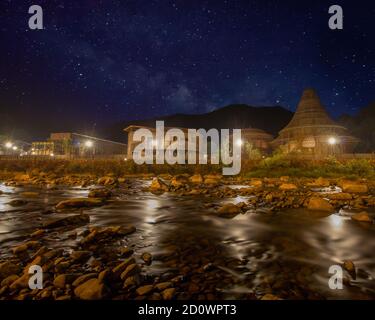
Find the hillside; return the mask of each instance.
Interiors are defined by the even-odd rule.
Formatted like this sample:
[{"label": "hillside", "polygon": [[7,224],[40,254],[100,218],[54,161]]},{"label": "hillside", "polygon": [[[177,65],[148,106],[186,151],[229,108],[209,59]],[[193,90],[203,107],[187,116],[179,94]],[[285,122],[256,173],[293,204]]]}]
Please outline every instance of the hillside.
[{"label": "hillside", "polygon": [[368,106],[363,108],[354,116],[346,115],[340,116],[339,123],[347,127],[352,134],[361,140],[361,141],[357,148],[356,152],[373,152],[375,149],[375,101]]},{"label": "hillside", "polygon": [[293,112],[289,111],[282,107],[254,107],[240,104],[242,105],[230,105],[213,111],[208,113],[191,115],[189,114],[177,114],[148,119],[123,122],[117,124],[109,128],[107,132],[110,138],[118,140],[121,136],[124,128],[130,125],[155,126],[155,120],[164,120],[166,126],[173,127],[200,128],[208,129],[213,128],[257,128],[262,129],[275,136],[292,118]]}]

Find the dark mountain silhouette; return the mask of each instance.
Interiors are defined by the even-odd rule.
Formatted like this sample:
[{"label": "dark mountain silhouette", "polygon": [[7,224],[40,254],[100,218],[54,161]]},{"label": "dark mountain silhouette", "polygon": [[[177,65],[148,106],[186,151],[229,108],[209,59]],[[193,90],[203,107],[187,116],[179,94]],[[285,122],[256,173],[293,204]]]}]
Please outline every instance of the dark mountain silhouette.
[{"label": "dark mountain silhouette", "polygon": [[144,120],[136,120],[119,123],[108,129],[107,134],[109,138],[117,140],[123,140],[124,136],[123,129],[130,125],[135,125],[155,127],[155,120],[165,120],[165,126],[172,127],[201,128],[207,129],[214,128],[222,129],[223,128],[256,128],[261,129],[275,136],[285,126],[286,126],[293,116],[293,112],[279,106],[271,107],[255,107],[242,104],[230,105],[213,111],[208,113],[200,114],[178,114],[170,115]]},{"label": "dark mountain silhouette", "polygon": [[357,147],[356,152],[373,152],[375,149],[375,101],[369,105],[361,109],[357,114],[353,116],[345,114],[339,118],[338,122],[344,126],[355,136],[361,140]]}]

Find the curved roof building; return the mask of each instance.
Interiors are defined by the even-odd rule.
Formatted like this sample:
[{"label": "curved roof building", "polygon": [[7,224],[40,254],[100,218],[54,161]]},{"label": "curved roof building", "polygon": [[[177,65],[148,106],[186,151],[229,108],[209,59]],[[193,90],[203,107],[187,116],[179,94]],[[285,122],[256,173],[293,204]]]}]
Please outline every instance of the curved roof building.
[{"label": "curved roof building", "polygon": [[275,147],[280,147],[286,152],[290,152],[305,153],[323,155],[352,152],[353,147],[360,141],[349,134],[346,128],[338,124],[330,118],[314,89],[309,88],[304,90],[296,111],[292,119],[288,125],[279,132],[279,136],[271,143]]}]

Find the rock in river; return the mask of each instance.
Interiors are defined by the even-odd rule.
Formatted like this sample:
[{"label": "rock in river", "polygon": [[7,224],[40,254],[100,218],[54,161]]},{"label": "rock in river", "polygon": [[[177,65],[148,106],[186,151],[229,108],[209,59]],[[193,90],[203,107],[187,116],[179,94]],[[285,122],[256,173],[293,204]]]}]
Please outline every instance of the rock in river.
[{"label": "rock in river", "polygon": [[19,266],[11,262],[7,261],[6,262],[0,263],[0,280],[1,280],[13,274],[17,274],[21,269]]},{"label": "rock in river", "polygon": [[189,178],[190,182],[195,184],[199,184],[203,183],[203,178],[200,174],[196,174],[194,175]]},{"label": "rock in river", "polygon": [[217,213],[220,217],[231,218],[232,218],[241,212],[241,208],[235,204],[229,203],[220,208],[217,212]]},{"label": "rock in river", "polygon": [[366,193],[368,192],[368,188],[367,184],[362,183],[354,181],[344,181],[343,180],[342,185],[343,192],[352,193]]},{"label": "rock in river", "polygon": [[311,197],[308,203],[308,209],[310,210],[319,211],[330,212],[334,212],[334,207],[326,200],[322,198],[318,197]]},{"label": "rock in river", "polygon": [[372,219],[367,212],[364,211],[353,215],[351,218],[353,220],[361,222],[365,222],[372,223],[373,221]]},{"label": "rock in river", "polygon": [[93,278],[92,278],[75,288],[74,292],[77,297],[83,300],[99,300],[105,298],[106,295],[108,291],[107,287],[97,279]]},{"label": "rock in river", "polygon": [[142,260],[147,264],[145,265],[151,265],[152,261],[152,255],[150,253],[146,252],[144,252],[141,256]]},{"label": "rock in river", "polygon": [[72,198],[74,199],[65,200],[60,202],[56,205],[56,209],[62,210],[65,209],[86,208],[92,207],[99,206],[103,205],[104,203],[103,199],[93,198]]},{"label": "rock in river", "polygon": [[116,238],[125,236],[130,234],[136,231],[135,227],[131,225],[127,226],[117,226],[103,227],[99,227],[91,228],[90,232],[86,237],[82,239],[80,243],[84,245],[90,244],[95,242],[96,243],[103,240],[107,241]]},{"label": "rock in river", "polygon": [[89,198],[102,198],[106,199],[111,197],[112,195],[111,191],[106,189],[100,188],[102,189],[94,189],[90,190],[90,191],[88,195]]},{"label": "rock in river", "polygon": [[151,191],[168,191],[169,189],[168,185],[161,179],[159,178],[154,178],[152,181],[150,188]]},{"label": "rock in river", "polygon": [[85,214],[80,214],[78,215],[74,215],[62,218],[51,220],[53,221],[48,221],[43,224],[43,228],[49,229],[61,227],[65,226],[76,225],[87,223],[91,220],[90,219],[89,215]]},{"label": "rock in river", "polygon": [[280,190],[285,191],[289,191],[296,190],[298,189],[296,185],[291,183],[284,183],[279,186],[279,188]]},{"label": "rock in river", "polygon": [[149,293],[153,290],[153,285],[147,285],[137,288],[136,293],[141,296],[143,295],[147,295]]}]

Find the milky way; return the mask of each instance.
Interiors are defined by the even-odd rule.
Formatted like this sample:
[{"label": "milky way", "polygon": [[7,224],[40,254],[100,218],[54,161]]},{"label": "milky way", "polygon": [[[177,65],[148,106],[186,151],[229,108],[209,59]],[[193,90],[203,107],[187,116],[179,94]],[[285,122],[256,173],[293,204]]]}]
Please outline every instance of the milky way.
[{"label": "milky way", "polygon": [[[7,118],[7,123],[16,126],[17,121],[29,131],[41,132],[45,121],[59,129],[79,123],[88,128],[101,124],[174,113],[202,113],[233,103],[244,103],[257,106],[279,105],[294,110],[304,87],[313,86],[329,111],[334,117],[346,113],[354,113],[374,100],[375,51],[375,4],[370,2],[361,6],[352,1],[256,1],[49,1],[4,1],[0,3],[1,20],[0,99],[1,114]],[[28,7],[32,4],[40,4],[44,11],[44,30],[28,30]],[[344,11],[344,30],[329,30],[328,25],[328,9],[331,4],[341,4]]]}]

